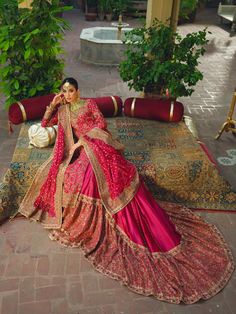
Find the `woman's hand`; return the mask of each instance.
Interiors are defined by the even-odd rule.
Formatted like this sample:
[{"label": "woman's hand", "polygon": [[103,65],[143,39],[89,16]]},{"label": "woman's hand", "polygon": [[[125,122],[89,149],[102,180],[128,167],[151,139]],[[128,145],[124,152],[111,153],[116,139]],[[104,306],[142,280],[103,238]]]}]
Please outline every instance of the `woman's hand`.
[{"label": "woman's hand", "polygon": [[64,99],[64,94],[62,93],[58,93],[60,94],[56,94],[53,99],[50,105],[51,108],[54,109],[55,109],[55,107],[59,104],[63,103]]}]

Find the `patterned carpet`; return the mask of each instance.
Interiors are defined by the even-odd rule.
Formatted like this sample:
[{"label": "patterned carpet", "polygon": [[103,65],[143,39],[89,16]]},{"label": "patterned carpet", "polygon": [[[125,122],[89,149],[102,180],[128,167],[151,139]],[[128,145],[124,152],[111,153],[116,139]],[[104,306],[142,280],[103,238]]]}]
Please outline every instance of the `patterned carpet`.
[{"label": "patterned carpet", "polygon": [[226,154],[227,154],[226,156],[222,156],[217,158],[217,161],[221,164],[225,166],[232,166],[236,164],[236,149],[228,149],[230,150],[226,150]]},{"label": "patterned carpet", "polygon": [[[236,193],[232,190],[230,186],[219,173],[216,167],[210,161],[202,149],[183,122],[177,123],[166,123],[139,119],[119,117],[107,119],[109,129],[115,137],[125,144],[126,148],[125,153],[126,158],[135,164],[153,194],[157,199],[170,202],[181,203],[191,208],[201,210],[229,212],[236,212]],[[0,184],[0,221],[4,220],[15,213],[39,166],[47,159],[51,152],[52,148],[37,149],[28,147],[28,129],[32,122],[28,122],[22,126],[16,146],[11,165]]]}]

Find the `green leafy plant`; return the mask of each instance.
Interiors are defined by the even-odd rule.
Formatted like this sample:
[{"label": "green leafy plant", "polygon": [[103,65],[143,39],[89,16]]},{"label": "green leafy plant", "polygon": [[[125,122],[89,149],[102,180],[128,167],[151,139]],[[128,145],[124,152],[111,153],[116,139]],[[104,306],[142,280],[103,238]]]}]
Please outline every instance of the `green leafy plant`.
[{"label": "green leafy plant", "polygon": [[6,109],[12,103],[18,100],[34,96],[46,94],[56,91],[58,89],[63,72],[64,64],[63,59],[60,57],[63,52],[61,45],[61,40],[63,39],[64,31],[70,27],[64,19],[59,17],[60,13],[71,8],[59,6],[60,1],[56,0],[49,1],[41,0],[32,0],[31,9],[19,8],[17,0],[0,0],[0,62],[1,66],[0,71],[1,91],[6,95]]},{"label": "green leafy plant", "polygon": [[183,18],[188,18],[189,14],[193,13],[197,8],[198,4],[198,0],[182,0],[180,1],[179,16]]},{"label": "green leafy plant", "polygon": [[98,2],[98,6],[99,12],[100,12],[104,13],[106,10],[106,8],[107,0],[99,0]]},{"label": "green leafy plant", "polygon": [[113,13],[118,16],[119,15],[125,13],[130,6],[131,4],[130,0],[115,0],[117,1],[113,1]]},{"label": "green leafy plant", "polygon": [[179,22],[193,22],[195,18],[197,11],[198,7],[205,4],[206,2],[206,0],[182,0],[180,1],[179,16]]},{"label": "green leafy plant", "polygon": [[206,37],[208,32],[204,29],[198,32],[190,33],[183,38],[170,27],[155,19],[153,23],[149,28],[142,27],[134,29],[126,34],[126,38],[124,42],[127,46],[125,53],[126,57],[120,64],[119,69],[122,80],[128,83],[129,88],[138,91],[143,91],[146,93],[154,93],[160,95],[164,95],[167,89],[172,97],[176,98],[182,96],[187,96],[191,95],[197,82],[203,78],[203,75],[197,67],[199,63],[199,58],[204,54],[205,50],[204,46],[208,41]]}]

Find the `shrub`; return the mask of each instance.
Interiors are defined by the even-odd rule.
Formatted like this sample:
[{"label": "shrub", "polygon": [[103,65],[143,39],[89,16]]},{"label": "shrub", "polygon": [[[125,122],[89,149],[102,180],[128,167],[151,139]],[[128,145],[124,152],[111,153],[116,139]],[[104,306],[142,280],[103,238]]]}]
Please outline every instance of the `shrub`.
[{"label": "shrub", "polygon": [[59,0],[46,1],[44,0],[33,0],[31,9],[19,8],[17,0],[0,0],[0,64],[2,65],[0,69],[1,90],[6,95],[6,108],[15,101],[34,96],[48,94],[57,90],[59,86],[63,73],[64,63],[61,55],[63,52],[60,41],[63,39],[64,31],[70,27],[64,19],[59,17],[60,13],[71,8],[59,6]]},{"label": "shrub", "polygon": [[133,88],[137,91],[143,91],[146,93],[154,93],[164,95],[167,89],[171,96],[175,98],[182,96],[187,96],[191,95],[197,82],[203,78],[203,75],[197,67],[199,63],[199,58],[204,54],[205,50],[204,45],[209,41],[206,39],[207,31],[208,30],[204,29],[198,32],[190,33],[183,38],[169,26],[164,24],[158,20],[154,20],[153,24],[148,28],[143,27],[134,29],[126,34],[125,42],[127,46],[125,53],[126,57],[124,61],[121,62],[119,67],[120,75],[124,82],[127,82],[130,89]]}]

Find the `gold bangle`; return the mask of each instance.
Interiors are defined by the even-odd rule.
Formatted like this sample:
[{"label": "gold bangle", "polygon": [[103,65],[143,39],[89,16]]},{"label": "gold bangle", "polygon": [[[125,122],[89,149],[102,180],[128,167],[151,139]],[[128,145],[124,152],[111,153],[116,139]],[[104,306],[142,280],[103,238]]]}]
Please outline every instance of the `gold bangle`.
[{"label": "gold bangle", "polygon": [[52,104],[52,102],[50,102],[49,107],[52,111],[53,110],[55,109]]},{"label": "gold bangle", "polygon": [[46,112],[52,112],[52,110],[50,106],[47,106],[46,109],[45,113]]},{"label": "gold bangle", "polygon": [[52,107],[51,102],[46,108],[46,110],[51,112],[52,111],[55,109]]}]

